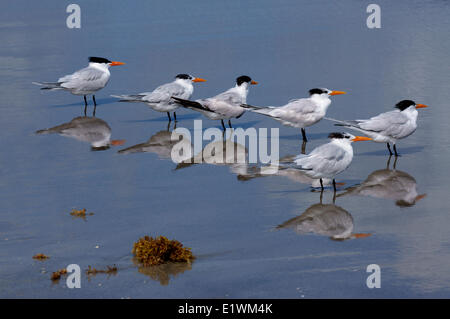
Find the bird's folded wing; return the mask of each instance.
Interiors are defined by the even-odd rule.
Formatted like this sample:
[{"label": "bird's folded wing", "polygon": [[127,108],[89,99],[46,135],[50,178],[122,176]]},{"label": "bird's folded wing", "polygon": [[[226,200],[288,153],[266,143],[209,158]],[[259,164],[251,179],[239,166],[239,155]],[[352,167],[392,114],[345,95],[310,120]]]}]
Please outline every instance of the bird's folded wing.
[{"label": "bird's folded wing", "polygon": [[208,109],[206,105],[203,105],[204,100],[198,100],[203,102],[201,103],[197,101],[194,101],[183,99],[173,96],[172,95],[172,99],[176,101],[176,102],[184,107],[185,107],[196,110],[207,111],[211,112],[212,111]]},{"label": "bird's folded wing", "polygon": [[217,95],[210,99],[217,101],[222,101],[228,103],[232,105],[240,106],[244,101],[243,101],[241,96],[236,92],[231,89],[227,91]]},{"label": "bird's folded wing", "polygon": [[390,111],[371,118],[367,120],[358,120],[357,127],[369,131],[381,133],[384,135],[393,135],[397,134],[402,130],[401,126],[407,123],[408,119],[405,115],[398,111]]},{"label": "bird's folded wing", "polygon": [[297,164],[305,168],[310,168],[314,170],[326,172],[327,171],[333,171],[336,166],[338,166],[340,161],[344,159],[345,151],[341,148],[335,145],[329,143],[320,146],[316,148],[307,156],[303,157],[299,157],[296,161]]},{"label": "bird's folded wing", "polygon": [[98,69],[92,68],[87,67],[76,72],[70,75],[67,75],[58,79],[58,82],[62,82],[61,86],[68,88],[73,88],[78,87],[81,83],[85,83],[94,82],[102,78],[105,73]]},{"label": "bird's folded wing", "polygon": [[140,93],[145,95],[144,100],[150,102],[170,102],[171,97],[177,97],[185,99],[189,97],[186,93],[186,89],[180,85],[176,83],[168,83],[158,87],[152,92]]}]

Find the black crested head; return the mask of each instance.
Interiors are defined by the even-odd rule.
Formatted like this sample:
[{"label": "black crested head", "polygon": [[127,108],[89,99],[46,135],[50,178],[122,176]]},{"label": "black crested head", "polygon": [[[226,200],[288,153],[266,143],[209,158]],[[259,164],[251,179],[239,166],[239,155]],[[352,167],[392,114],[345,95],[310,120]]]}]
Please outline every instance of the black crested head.
[{"label": "black crested head", "polygon": [[395,108],[400,109],[398,110],[402,111],[413,105],[415,105],[415,102],[411,100],[403,100],[399,102],[395,105]]},{"label": "black crested head", "polygon": [[349,139],[351,136],[348,134],[347,133],[333,132],[328,135],[328,138],[333,139]]},{"label": "black crested head", "polygon": [[314,88],[310,90],[309,89],[309,93],[310,95],[317,94],[329,93],[323,89],[319,88]]},{"label": "black crested head", "polygon": [[241,75],[243,76],[238,77],[236,80],[237,85],[239,86],[243,83],[250,83],[252,81],[250,77],[245,75]]},{"label": "black crested head", "polygon": [[174,78],[179,79],[187,79],[185,80],[189,79],[193,79],[192,78],[190,75],[186,74],[179,74]]},{"label": "black crested head", "polygon": [[111,61],[105,58],[97,57],[89,57],[89,62],[98,63],[111,63]]}]

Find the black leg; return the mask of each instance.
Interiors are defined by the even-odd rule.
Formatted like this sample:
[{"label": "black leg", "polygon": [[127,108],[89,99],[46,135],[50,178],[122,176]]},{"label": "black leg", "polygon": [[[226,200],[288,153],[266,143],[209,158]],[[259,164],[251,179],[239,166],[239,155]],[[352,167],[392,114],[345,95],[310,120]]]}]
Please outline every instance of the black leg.
[{"label": "black leg", "polygon": [[306,154],[306,143],[307,142],[303,141],[301,150],[301,154]]},{"label": "black leg", "polygon": [[392,156],[393,155],[390,155],[387,162],[386,169],[389,170],[390,168],[390,163]]},{"label": "black leg", "polygon": [[84,114],[86,117],[87,113],[87,104],[88,106],[87,102],[86,95],[84,95],[84,99],[85,105]]},{"label": "black leg", "polygon": [[222,119],[221,122],[224,132],[226,129],[226,128]]},{"label": "black leg", "polygon": [[333,181],[333,186],[334,190],[333,199],[333,204],[335,203],[336,197],[336,183],[334,178]]},{"label": "black leg", "polygon": [[232,128],[231,122],[229,118],[228,122],[229,128]]},{"label": "black leg", "polygon": [[320,204],[322,204],[323,196],[323,190],[322,188],[320,195]]},{"label": "black leg", "polygon": [[393,147],[394,149],[395,157],[401,156],[397,153],[397,151],[395,143]]},{"label": "black leg", "polygon": [[323,182],[322,178],[320,178],[320,183],[322,192],[324,189]]},{"label": "black leg", "polygon": [[95,99],[95,95],[93,95],[94,108],[93,113],[93,117],[95,117],[96,113],[96,108],[97,104]]},{"label": "black leg", "polygon": [[389,143],[387,143],[387,147],[389,151],[390,156],[394,155],[393,154],[391,150],[391,148]]},{"label": "black leg", "polygon": [[304,128],[301,128],[302,136],[304,142],[307,142],[308,141],[306,137],[306,132]]},{"label": "black leg", "polygon": [[171,117],[169,112],[167,112],[168,117],[169,121],[170,123],[171,121]]},{"label": "black leg", "polygon": [[173,113],[174,119],[174,121],[177,121],[176,114],[176,112]]}]

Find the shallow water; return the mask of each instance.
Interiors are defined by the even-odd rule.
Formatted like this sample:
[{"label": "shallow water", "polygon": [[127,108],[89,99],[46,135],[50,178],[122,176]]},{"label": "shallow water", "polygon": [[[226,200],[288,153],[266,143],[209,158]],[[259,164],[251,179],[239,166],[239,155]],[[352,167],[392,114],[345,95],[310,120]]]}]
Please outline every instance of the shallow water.
[{"label": "shallow water", "polygon": [[[156,5],[144,0],[130,3],[78,1],[82,9],[82,28],[74,31],[65,27],[65,3],[50,1],[10,3],[8,9],[0,12],[1,126],[0,185],[0,297],[79,297],[210,298],[449,297],[450,283],[450,204],[448,199],[449,105],[450,2],[444,1],[379,1],[383,28],[376,30],[366,28],[366,4],[356,1],[251,1],[239,2],[173,1]],[[322,87],[349,92],[334,98],[327,116],[342,119],[364,118],[391,109],[396,102],[408,98],[431,106],[420,111],[417,131],[397,145],[402,156],[386,170],[388,158],[385,145],[365,142],[354,145],[355,157],[349,169],[336,178],[340,185],[334,206],[330,189],[324,191],[321,207],[320,196],[299,174],[286,172],[264,177],[244,167],[201,164],[179,168],[170,160],[167,146],[139,148],[131,154],[117,151],[151,140],[167,138],[167,117],[138,104],[119,103],[109,95],[147,91],[172,79],[177,73],[189,73],[209,80],[195,85],[194,98],[211,96],[233,85],[235,77],[246,73],[261,84],[251,88],[247,103],[258,105],[280,105],[291,99],[306,96],[309,88]],[[35,131],[66,123],[84,114],[82,98],[63,92],[41,92],[31,81],[50,81],[84,66],[89,55],[123,61],[128,64],[113,69],[110,84],[97,94],[97,116],[111,128],[112,139],[126,140],[125,144],[94,152],[88,143],[56,134],[36,136]],[[144,235],[165,235],[191,247],[197,258],[191,266],[174,265],[159,269],[141,269],[133,263],[131,251],[134,242]],[[300,153],[300,131],[248,112],[233,123],[235,127],[280,127],[280,157]],[[68,289],[63,281],[51,283],[50,273],[73,263],[100,268],[115,264],[119,269],[116,275],[82,276],[82,289]],[[331,240],[335,234],[320,231],[305,234],[299,215],[318,214],[318,218],[329,219],[356,234],[371,234],[348,240]],[[324,121],[308,129],[307,152],[326,141],[327,133],[337,130],[330,122]],[[366,288],[366,266],[375,263],[381,266],[381,289]],[[179,110],[177,127],[193,128],[193,120],[201,117],[187,110]],[[359,187],[371,178],[389,178],[378,193]],[[84,220],[69,216],[73,208],[95,213]],[[38,252],[52,257],[44,262],[31,259]],[[221,124],[203,119],[203,129]],[[389,187],[402,190],[396,195]]]}]

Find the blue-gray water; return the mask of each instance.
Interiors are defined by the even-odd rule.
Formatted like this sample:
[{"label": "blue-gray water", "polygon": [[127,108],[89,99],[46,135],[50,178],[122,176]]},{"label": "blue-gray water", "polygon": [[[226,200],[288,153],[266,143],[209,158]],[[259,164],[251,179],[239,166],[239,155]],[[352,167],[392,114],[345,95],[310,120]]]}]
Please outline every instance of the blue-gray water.
[{"label": "blue-gray water", "polygon": [[[199,297],[213,298],[450,297],[450,207],[448,193],[449,129],[450,2],[444,1],[376,1],[381,7],[381,29],[367,29],[365,1],[175,1],[163,2],[145,1],[76,1],[81,7],[82,29],[69,29],[65,26],[67,1],[13,1],[0,12],[0,113],[1,142],[0,171],[0,297],[130,297],[153,298]],[[340,241],[318,234],[299,235],[292,228],[275,229],[320,202],[320,193],[311,191],[311,187],[286,176],[241,177],[228,166],[198,165],[175,170],[176,164],[155,152],[120,154],[116,151],[145,141],[167,127],[166,116],[139,104],[118,103],[109,95],[147,91],[170,80],[178,73],[189,73],[209,80],[195,85],[194,98],[208,97],[233,85],[234,78],[245,73],[260,83],[251,90],[247,102],[257,105],[281,105],[290,99],[306,96],[309,88],[322,87],[349,92],[334,98],[327,116],[344,119],[365,118],[391,109],[401,99],[411,99],[431,107],[419,110],[418,130],[397,145],[401,154],[396,167],[408,181],[407,192],[427,195],[412,205],[396,205],[399,199],[368,196],[340,196],[335,200],[339,211],[353,216],[353,233],[366,233],[369,237]],[[102,56],[127,63],[111,69],[112,76],[109,85],[97,94],[97,117],[109,123],[113,139],[126,139],[126,144],[102,151],[92,152],[89,144],[58,135],[35,135],[35,131],[65,123],[82,114],[82,98],[63,92],[41,92],[31,81],[51,81],[87,65],[87,56]],[[155,280],[132,262],[132,244],[146,234],[177,239],[192,249],[197,258],[190,268],[173,270],[168,282]],[[387,152],[384,144],[364,142],[354,144],[355,158],[348,170],[338,176],[339,192],[364,181],[372,173],[386,168]],[[300,132],[256,114],[248,113],[233,122],[236,127],[280,127],[280,156],[300,153]],[[100,274],[89,279],[82,274],[82,289],[67,289],[64,279],[53,285],[49,274],[72,263],[100,268],[115,264],[120,268],[115,276]],[[307,152],[326,141],[326,134],[337,129],[324,120],[308,130]],[[366,288],[366,266],[375,263],[381,266],[381,289]],[[202,117],[187,110],[179,110],[177,127],[193,128],[193,120]],[[73,207],[95,213],[84,220],[70,217]],[[31,259],[38,252],[51,256],[46,262]],[[332,204],[332,191],[324,192],[323,204]],[[221,124],[204,119],[204,128]]]}]

